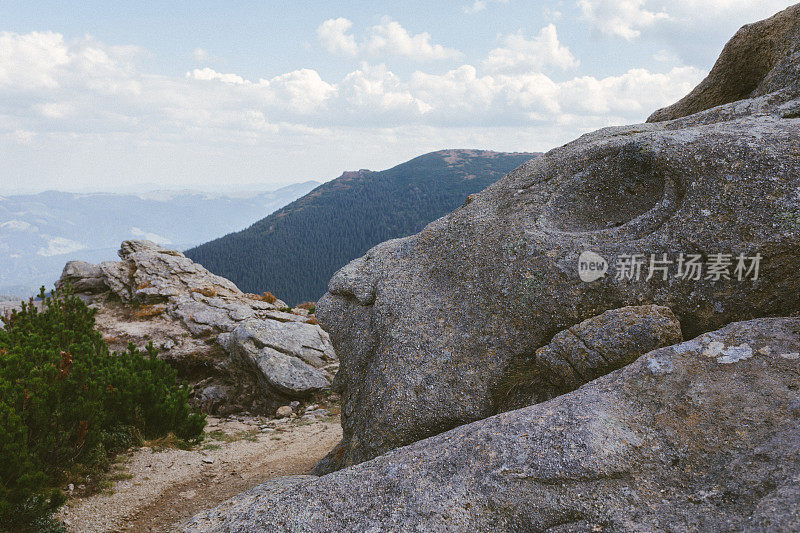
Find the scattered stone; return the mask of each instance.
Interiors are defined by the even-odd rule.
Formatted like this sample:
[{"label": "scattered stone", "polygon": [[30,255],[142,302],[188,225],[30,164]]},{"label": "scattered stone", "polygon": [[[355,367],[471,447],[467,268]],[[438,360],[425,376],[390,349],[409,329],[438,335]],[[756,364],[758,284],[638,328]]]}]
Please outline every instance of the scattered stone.
[{"label": "scattered stone", "polygon": [[281,418],[285,418],[291,416],[293,413],[292,408],[289,406],[282,406],[277,409],[276,413],[276,417]]}]

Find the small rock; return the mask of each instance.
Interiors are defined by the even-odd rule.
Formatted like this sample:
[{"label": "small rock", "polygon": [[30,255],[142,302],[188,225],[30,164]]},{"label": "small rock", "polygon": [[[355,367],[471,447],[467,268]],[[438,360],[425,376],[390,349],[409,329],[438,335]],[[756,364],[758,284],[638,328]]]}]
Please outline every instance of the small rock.
[{"label": "small rock", "polygon": [[293,410],[298,408],[300,406],[300,402],[298,401],[293,401],[289,404]]},{"label": "small rock", "polygon": [[202,461],[203,463],[208,464],[212,464],[214,463],[214,459],[210,458],[203,458]]}]

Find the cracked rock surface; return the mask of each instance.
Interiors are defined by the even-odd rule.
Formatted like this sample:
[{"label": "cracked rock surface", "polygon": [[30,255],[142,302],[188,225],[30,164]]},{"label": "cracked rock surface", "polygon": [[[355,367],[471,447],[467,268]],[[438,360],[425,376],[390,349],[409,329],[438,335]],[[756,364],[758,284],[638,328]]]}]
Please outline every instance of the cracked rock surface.
[{"label": "cracked rock surface", "polygon": [[163,357],[176,367],[181,375],[196,386],[195,404],[207,412],[225,414],[238,411],[270,412],[294,399],[301,399],[328,388],[338,363],[328,336],[305,311],[286,312],[286,303],[276,299],[242,293],[230,280],[214,275],[177,251],[167,249],[148,241],[124,241],[119,252],[120,261],[110,261],[95,265],[79,262],[68,262],[57,285],[71,284],[74,290],[98,309],[97,325],[113,349],[122,349],[131,341],[139,347],[152,340]]},{"label": "cracked rock surface", "polygon": [[[597,379],[572,392],[526,408],[505,412],[391,451],[375,459],[321,477],[293,476],[269,481],[193,518],[183,529],[192,532],[299,531],[310,532],[389,531],[591,531],[620,532],[691,531],[800,531],[800,358],[800,318],[765,318],[735,323],[689,341],[651,351],[628,366]],[[740,352],[746,345],[750,356],[729,361],[724,354]]]},{"label": "cracked rock surface", "polygon": [[585,383],[631,363],[644,354],[654,349],[678,343],[682,340],[680,325],[677,319],[669,308],[655,305],[625,307],[607,311],[573,326],[555,335],[549,344],[537,350],[531,359],[518,368],[511,376],[512,380],[499,402],[497,410],[504,411],[537,403],[576,389]]}]

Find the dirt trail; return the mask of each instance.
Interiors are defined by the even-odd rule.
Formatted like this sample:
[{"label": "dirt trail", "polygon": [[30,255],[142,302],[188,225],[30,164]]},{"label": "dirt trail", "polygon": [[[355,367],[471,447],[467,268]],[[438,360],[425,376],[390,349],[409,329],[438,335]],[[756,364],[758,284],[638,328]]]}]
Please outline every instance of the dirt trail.
[{"label": "dirt trail", "polygon": [[133,477],[115,482],[112,494],[101,494],[69,500],[59,513],[70,532],[130,531],[141,532],[174,531],[174,524],[192,516],[200,510],[213,507],[232,496],[275,476],[310,473],[311,467],[341,440],[341,428],[337,420],[312,422],[292,420],[265,421],[256,419],[222,420],[210,419],[206,431],[217,438],[208,437],[203,446],[191,451],[172,449],[157,450],[150,448],[139,449],[126,461],[126,472]]}]

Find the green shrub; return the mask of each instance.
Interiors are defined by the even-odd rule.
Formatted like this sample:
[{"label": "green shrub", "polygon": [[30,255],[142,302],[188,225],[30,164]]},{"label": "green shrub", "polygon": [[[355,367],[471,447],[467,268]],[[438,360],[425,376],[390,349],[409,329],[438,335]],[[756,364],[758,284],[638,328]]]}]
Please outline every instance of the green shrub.
[{"label": "green shrub", "polygon": [[69,471],[89,469],[107,464],[109,454],[130,447],[145,438],[157,438],[172,432],[183,439],[198,440],[205,424],[204,416],[190,412],[188,404],[189,387],[177,384],[175,371],[156,356],[157,352],[150,344],[143,354],[132,345],[122,353],[111,353],[94,326],[94,311],[68,291],[46,298],[42,288],[43,310],[38,312],[32,301],[3,321],[6,329],[0,329],[0,529],[40,528],[48,522],[48,514],[63,502],[63,494],[51,488],[64,481]]}]

